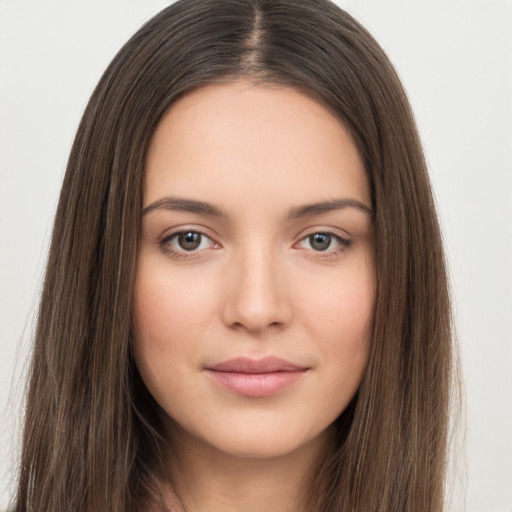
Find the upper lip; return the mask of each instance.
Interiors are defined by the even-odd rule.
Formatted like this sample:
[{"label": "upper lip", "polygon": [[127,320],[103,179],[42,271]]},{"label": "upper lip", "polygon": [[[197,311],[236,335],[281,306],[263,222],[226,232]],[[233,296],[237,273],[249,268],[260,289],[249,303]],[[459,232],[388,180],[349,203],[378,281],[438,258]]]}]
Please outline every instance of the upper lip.
[{"label": "upper lip", "polygon": [[257,360],[245,357],[240,357],[227,360],[209,367],[206,369],[214,371],[239,373],[256,374],[260,374],[278,372],[284,372],[303,371],[307,369],[306,367],[294,364],[286,360],[273,356],[269,356]]}]

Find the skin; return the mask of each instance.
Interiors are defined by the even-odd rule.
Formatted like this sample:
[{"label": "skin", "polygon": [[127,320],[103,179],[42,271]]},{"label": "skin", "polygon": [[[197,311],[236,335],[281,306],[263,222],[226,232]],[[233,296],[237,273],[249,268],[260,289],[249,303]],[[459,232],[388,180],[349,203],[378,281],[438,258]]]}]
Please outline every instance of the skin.
[{"label": "skin", "polygon": [[[321,104],[295,90],[240,82],[207,86],[183,97],[170,108],[157,127],[148,151],[141,239],[134,298],[134,346],[136,363],[147,387],[161,407],[172,448],[167,461],[169,476],[187,511],[298,510],[301,494],[315,464],[332,442],[334,423],[356,392],[367,365],[372,327],[375,290],[370,188],[362,161],[346,127]],[[245,396],[219,385],[208,369],[221,362],[241,356],[256,360],[273,355],[303,368],[297,381],[268,397]],[[206,202],[222,212],[188,211],[190,203],[168,201],[168,197]],[[187,251],[178,233],[202,233],[198,247]],[[314,234],[332,233],[326,249],[318,241]],[[324,207],[307,210],[301,207],[319,203]]]}]

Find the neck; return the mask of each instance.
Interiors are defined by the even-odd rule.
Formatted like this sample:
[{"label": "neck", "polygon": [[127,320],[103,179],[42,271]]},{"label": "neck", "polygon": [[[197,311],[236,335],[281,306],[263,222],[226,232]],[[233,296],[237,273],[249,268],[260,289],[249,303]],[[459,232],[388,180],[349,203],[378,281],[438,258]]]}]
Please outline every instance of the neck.
[{"label": "neck", "polygon": [[[320,436],[299,447],[293,452],[271,457],[241,457],[220,451],[185,434],[178,436],[179,442],[173,442],[173,450],[167,456],[168,481],[172,483],[172,489],[187,512],[253,512],[265,510],[276,512],[296,512],[302,510],[313,476],[332,441],[332,432],[328,431]],[[173,503],[172,492],[169,485],[169,505],[172,512],[177,509],[175,498]]]}]

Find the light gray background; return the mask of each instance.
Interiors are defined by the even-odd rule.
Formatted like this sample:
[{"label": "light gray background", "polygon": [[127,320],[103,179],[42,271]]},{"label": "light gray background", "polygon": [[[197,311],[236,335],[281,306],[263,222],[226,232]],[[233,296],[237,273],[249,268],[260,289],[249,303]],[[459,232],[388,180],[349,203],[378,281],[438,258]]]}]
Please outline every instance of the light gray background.
[{"label": "light gray background", "polygon": [[[409,93],[423,139],[439,207],[449,257],[466,392],[466,428],[459,437],[466,443],[455,460],[459,470],[452,486],[454,499],[450,509],[472,512],[512,512],[512,0],[338,0],[340,4],[366,25],[387,51],[398,70]],[[145,20],[169,3],[162,0],[0,0],[0,346],[0,507],[5,506],[12,481],[23,386],[22,379],[53,216],[69,148],[85,103],[100,75],[119,47]]]}]

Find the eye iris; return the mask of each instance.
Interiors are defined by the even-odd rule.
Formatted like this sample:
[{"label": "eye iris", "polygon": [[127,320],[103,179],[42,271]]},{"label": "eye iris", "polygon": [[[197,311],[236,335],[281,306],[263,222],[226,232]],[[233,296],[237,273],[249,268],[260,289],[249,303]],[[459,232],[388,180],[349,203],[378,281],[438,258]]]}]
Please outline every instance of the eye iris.
[{"label": "eye iris", "polygon": [[201,242],[201,233],[187,232],[189,233],[180,233],[178,236],[178,240],[179,246],[183,249],[187,251],[191,251],[197,249]]},{"label": "eye iris", "polygon": [[319,251],[323,251],[327,249],[330,245],[331,241],[331,237],[329,234],[321,233],[317,233],[309,236],[311,247],[315,250]]}]

